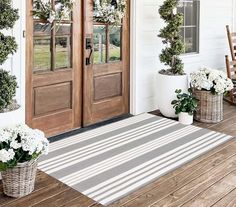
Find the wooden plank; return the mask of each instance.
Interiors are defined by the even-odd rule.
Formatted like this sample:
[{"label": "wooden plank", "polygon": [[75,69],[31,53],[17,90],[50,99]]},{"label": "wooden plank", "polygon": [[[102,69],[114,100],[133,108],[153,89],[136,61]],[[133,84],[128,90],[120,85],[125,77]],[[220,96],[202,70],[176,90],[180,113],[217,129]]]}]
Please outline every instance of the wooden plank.
[{"label": "wooden plank", "polygon": [[235,155],[236,141],[233,140],[221,146],[202,156],[188,164],[183,166],[172,172],[162,177],[156,181],[150,184],[135,192],[109,206],[114,207],[121,205],[122,206],[135,206],[144,205],[143,201],[146,202],[154,200],[163,198],[167,194],[171,192],[172,188],[174,189],[179,182],[179,187],[190,181],[209,170],[213,169],[216,166],[222,163],[227,159]]},{"label": "wooden plank", "polygon": [[96,202],[86,196],[82,195],[83,196],[79,197],[67,202],[60,206],[61,207],[89,207],[96,204]]},{"label": "wooden plank", "polygon": [[[228,127],[233,128],[231,127],[235,128],[234,127],[232,124],[232,123],[236,123],[236,116],[232,116],[232,117],[228,119],[223,122],[219,123],[220,124],[210,126],[209,129],[214,131],[223,132],[221,133],[226,133],[228,134],[227,128],[230,128]],[[235,136],[236,134],[236,129],[234,134],[229,134]]]},{"label": "wooden plank", "polygon": [[55,183],[47,186],[48,187],[43,188],[38,191],[34,192],[29,196],[27,196],[12,202],[7,204],[8,205],[3,205],[3,207],[7,207],[26,206],[32,206],[36,204],[40,201],[42,201],[45,199],[46,199],[51,196],[60,192],[62,192],[69,188],[69,187],[62,183],[58,182]]},{"label": "wooden plank", "polygon": [[[155,206],[159,206],[168,205],[168,207],[178,206],[192,199],[197,195],[203,191],[204,191],[234,171],[235,171],[236,165],[236,156],[233,156],[216,167],[215,167],[209,171],[201,175],[201,174],[196,178],[193,179],[188,181],[183,184],[182,180],[181,182],[176,182],[176,183],[175,187],[174,185],[171,190],[167,189],[169,193],[166,197],[162,198],[159,200],[155,197],[157,201],[151,200],[151,205]],[[163,192],[166,188],[167,187],[163,186],[162,190]],[[139,207],[140,207],[145,205],[139,205]],[[206,166],[206,169],[208,169],[208,166]],[[155,195],[157,196],[156,192]]]},{"label": "wooden plank", "polygon": [[236,188],[236,171],[235,171],[230,174],[205,191],[202,192],[193,199],[183,205],[182,206],[182,207],[197,206],[211,206],[218,202],[220,200],[233,190]]},{"label": "wooden plank", "polygon": [[[59,182],[55,179],[40,171],[38,171],[37,174],[36,178],[35,189],[32,194],[29,195],[25,197],[31,199],[31,195],[33,194],[37,194],[39,191],[44,189],[51,185],[54,185]],[[20,202],[22,198],[12,198],[4,195],[2,189],[0,189],[1,190],[0,199],[0,207],[4,206],[8,207],[11,203],[16,203]]]},{"label": "wooden plank", "polygon": [[35,204],[31,207],[44,207],[48,206],[53,207],[57,207],[62,206],[60,205],[76,198],[78,198],[82,195],[79,192],[71,188],[66,188],[65,191],[59,192],[59,193],[49,197],[49,198],[42,200],[38,203]]},{"label": "wooden plank", "polygon": [[98,204],[94,204],[88,207],[105,207],[101,204],[97,203]]},{"label": "wooden plank", "polygon": [[213,205],[212,207],[235,207],[236,199],[236,189],[233,190],[223,198]]}]

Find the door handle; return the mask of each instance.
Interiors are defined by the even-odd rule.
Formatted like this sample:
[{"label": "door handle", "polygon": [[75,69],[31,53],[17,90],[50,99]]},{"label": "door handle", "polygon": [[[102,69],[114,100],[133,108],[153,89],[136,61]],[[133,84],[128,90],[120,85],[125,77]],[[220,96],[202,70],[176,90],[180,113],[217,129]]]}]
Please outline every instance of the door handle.
[{"label": "door handle", "polygon": [[91,38],[86,38],[86,50],[90,50],[89,57],[86,57],[86,65],[90,65],[91,63],[91,59],[93,51],[93,48]]}]

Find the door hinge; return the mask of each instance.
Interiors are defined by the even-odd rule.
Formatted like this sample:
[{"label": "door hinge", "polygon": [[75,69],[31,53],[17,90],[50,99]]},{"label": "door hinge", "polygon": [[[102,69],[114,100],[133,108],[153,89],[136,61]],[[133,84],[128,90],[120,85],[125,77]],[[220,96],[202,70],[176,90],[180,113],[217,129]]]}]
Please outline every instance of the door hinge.
[{"label": "door hinge", "polygon": [[27,31],[23,30],[23,38],[27,37],[26,36],[26,32]]}]

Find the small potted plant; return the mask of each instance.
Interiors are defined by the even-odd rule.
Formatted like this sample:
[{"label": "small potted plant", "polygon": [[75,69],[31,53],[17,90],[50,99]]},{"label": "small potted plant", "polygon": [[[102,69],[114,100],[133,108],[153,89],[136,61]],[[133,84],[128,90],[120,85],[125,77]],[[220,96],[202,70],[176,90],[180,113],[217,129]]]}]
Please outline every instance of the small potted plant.
[{"label": "small potted plant", "polygon": [[3,189],[4,193],[9,196],[14,197],[21,197],[30,194],[34,189],[35,180],[37,168],[38,159],[40,155],[48,153],[49,143],[45,137],[44,133],[39,130],[30,128],[26,125],[22,124],[23,125],[17,125],[13,127],[3,128],[0,129],[0,171],[2,175]]},{"label": "small potted plant", "polygon": [[223,95],[229,91],[233,89],[233,83],[231,79],[227,78],[227,74],[222,71],[205,67],[191,74],[191,86],[193,90],[193,95],[199,100],[199,104],[196,111],[194,118],[198,121],[209,123],[217,123],[223,120]]},{"label": "small potted plant", "polygon": [[182,91],[183,90],[179,89],[174,92],[177,94],[177,100],[173,100],[171,104],[172,104],[176,114],[179,118],[179,122],[186,125],[191,125],[193,122],[193,115],[196,109],[198,104],[198,100],[193,96],[192,91],[191,89],[188,89],[188,93],[182,93]]}]

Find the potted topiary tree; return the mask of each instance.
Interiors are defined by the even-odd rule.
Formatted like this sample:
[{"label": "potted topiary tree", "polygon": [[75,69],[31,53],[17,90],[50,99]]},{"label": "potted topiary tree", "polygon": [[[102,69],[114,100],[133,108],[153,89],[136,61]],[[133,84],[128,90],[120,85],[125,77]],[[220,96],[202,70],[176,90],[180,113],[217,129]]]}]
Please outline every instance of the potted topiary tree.
[{"label": "potted topiary tree", "polygon": [[[14,99],[16,92],[17,84],[16,77],[12,75],[4,69],[0,69],[0,127],[6,126],[10,124],[15,124],[17,120],[16,117],[16,112],[15,110],[19,109],[19,106]],[[12,29],[15,23],[19,17],[18,14],[18,10],[12,8],[10,0],[1,0],[0,3],[1,12],[0,13],[0,67],[6,61],[10,54],[14,54],[17,49],[17,44],[14,37],[10,36],[7,36],[3,34],[2,30]]]},{"label": "potted topiary tree", "polygon": [[158,89],[158,106],[162,114],[167,117],[173,117],[171,118],[177,117],[173,108],[171,104],[172,101],[175,97],[175,90],[180,88],[183,92],[187,92],[188,87],[188,83],[187,76],[184,71],[184,66],[181,59],[180,59],[179,55],[183,53],[184,49],[184,45],[182,41],[182,38],[180,34],[180,28],[183,22],[183,15],[176,12],[179,0],[165,0],[163,4],[159,9],[159,13],[162,19],[165,21],[166,25],[160,32],[158,36],[163,39],[163,44],[167,46],[165,47],[160,55],[160,61],[169,68],[165,70],[160,70],[157,77]]}]

